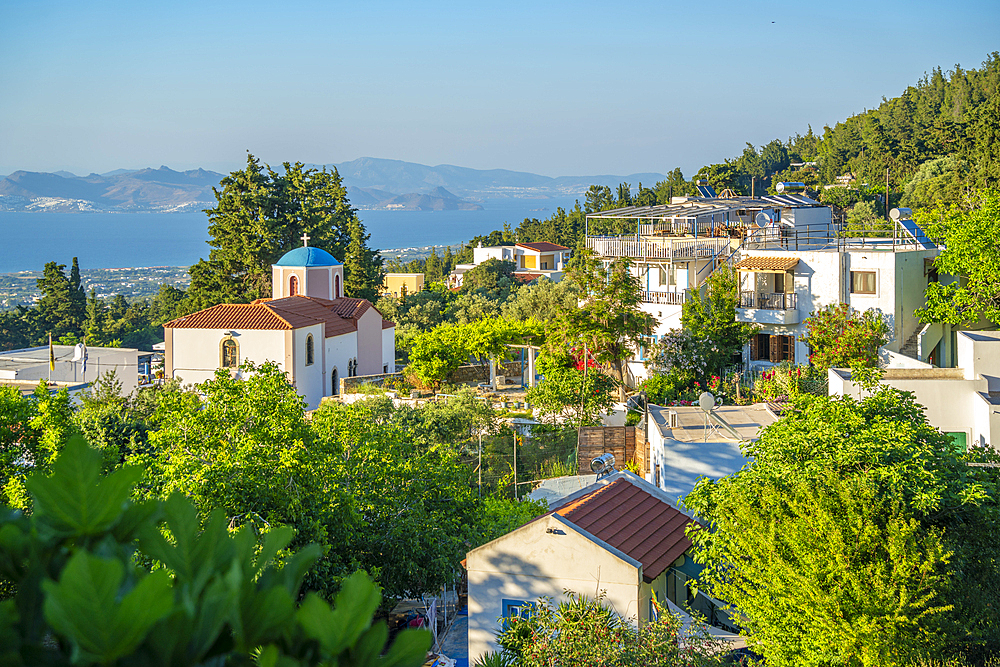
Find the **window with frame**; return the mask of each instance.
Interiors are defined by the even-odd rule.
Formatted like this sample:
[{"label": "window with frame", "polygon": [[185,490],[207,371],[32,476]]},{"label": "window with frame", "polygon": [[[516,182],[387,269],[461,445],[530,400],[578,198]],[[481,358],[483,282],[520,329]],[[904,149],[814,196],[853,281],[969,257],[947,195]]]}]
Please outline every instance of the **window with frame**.
[{"label": "window with frame", "polygon": [[515,617],[526,618],[534,608],[534,603],[529,601],[508,599],[502,599],[501,604],[501,618],[510,618]]},{"label": "window with frame", "polygon": [[314,339],[312,334],[308,334],[306,340],[306,359],[305,366],[313,365],[314,361]]},{"label": "window with frame", "polygon": [[232,338],[225,338],[221,344],[221,367],[226,368],[234,368],[238,367],[238,343]]},{"label": "window with frame", "polygon": [[876,294],[876,271],[850,271],[851,281],[851,293],[856,294]]},{"label": "window with frame", "polygon": [[298,294],[298,279],[296,275],[292,275],[289,280],[289,296],[294,296]]}]

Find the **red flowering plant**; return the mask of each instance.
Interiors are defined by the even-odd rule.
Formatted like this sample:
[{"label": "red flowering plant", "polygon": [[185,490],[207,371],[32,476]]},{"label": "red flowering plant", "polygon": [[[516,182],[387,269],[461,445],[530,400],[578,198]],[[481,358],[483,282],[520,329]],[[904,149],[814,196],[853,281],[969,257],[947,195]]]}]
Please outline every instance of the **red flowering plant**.
[{"label": "red flowering plant", "polygon": [[815,367],[796,365],[786,361],[778,365],[764,371],[757,377],[753,385],[753,396],[760,401],[783,402],[801,394],[827,395],[826,373]]},{"label": "red flowering plant", "polygon": [[807,333],[803,340],[811,349],[810,362],[824,374],[829,368],[876,368],[879,364],[879,349],[889,341],[890,329],[885,317],[878,309],[870,309],[860,312],[845,304],[839,303],[814,312],[806,322]]}]

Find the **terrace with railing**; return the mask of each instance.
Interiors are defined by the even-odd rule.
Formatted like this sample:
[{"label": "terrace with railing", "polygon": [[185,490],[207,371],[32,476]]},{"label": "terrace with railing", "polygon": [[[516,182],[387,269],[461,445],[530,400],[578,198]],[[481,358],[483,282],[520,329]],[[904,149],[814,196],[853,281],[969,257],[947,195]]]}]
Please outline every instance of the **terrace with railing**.
[{"label": "terrace with railing", "polygon": [[792,310],[797,309],[797,293],[773,293],[749,291],[743,290],[740,294],[740,308],[749,309],[786,310]]},{"label": "terrace with railing", "polygon": [[791,228],[776,226],[746,229],[741,248],[751,250],[816,250],[835,249],[841,251],[853,249],[866,249],[888,251],[903,251],[935,248],[935,244],[911,220],[889,222],[882,229],[847,229],[831,224]]},{"label": "terrace with railing", "polygon": [[661,305],[683,305],[687,299],[687,291],[673,292],[665,292],[644,290],[640,292],[642,302]]},{"label": "terrace with railing", "polygon": [[641,260],[655,259],[674,260],[710,259],[722,255],[727,255],[732,251],[733,241],[728,237],[682,238],[668,237],[659,238],[638,237],[631,235],[620,236],[587,236],[586,246],[602,257],[624,257]]}]

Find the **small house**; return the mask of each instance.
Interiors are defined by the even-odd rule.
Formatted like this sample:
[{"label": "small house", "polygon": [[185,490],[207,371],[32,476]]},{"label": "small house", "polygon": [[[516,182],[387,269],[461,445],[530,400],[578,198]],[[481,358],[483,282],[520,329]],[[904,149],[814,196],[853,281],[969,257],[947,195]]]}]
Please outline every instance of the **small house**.
[{"label": "small house", "polygon": [[469,588],[469,653],[471,662],[497,647],[495,641],[502,619],[525,612],[544,596],[556,601],[564,599],[566,590],[593,597],[605,591],[605,602],[622,616],[642,625],[651,617],[653,592],[664,605],[668,599],[681,608],[689,604],[712,621],[717,620],[716,604],[699,593],[696,600],[688,586],[689,579],[697,575],[699,568],[687,554],[692,545],[685,532],[694,519],[675,505],[666,493],[634,474],[620,470],[566,497],[548,513],[493,541],[468,552],[466,560]]}]

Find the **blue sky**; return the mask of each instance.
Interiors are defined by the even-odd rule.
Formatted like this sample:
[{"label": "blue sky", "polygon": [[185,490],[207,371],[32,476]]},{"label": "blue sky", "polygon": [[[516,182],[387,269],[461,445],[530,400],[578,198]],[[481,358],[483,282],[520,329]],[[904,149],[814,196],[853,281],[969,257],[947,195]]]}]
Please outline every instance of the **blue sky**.
[{"label": "blue sky", "polygon": [[896,95],[934,66],[977,68],[990,51],[1000,50],[1000,2],[682,2],[463,3],[440,2],[73,2],[0,0],[0,174],[16,170],[92,172],[165,165],[178,169],[201,167],[223,171],[241,167],[248,149],[266,161],[340,162],[363,156],[529,171],[553,176],[663,172],[679,165],[688,176],[701,165],[739,154],[746,140],[758,144],[835,122]]}]

